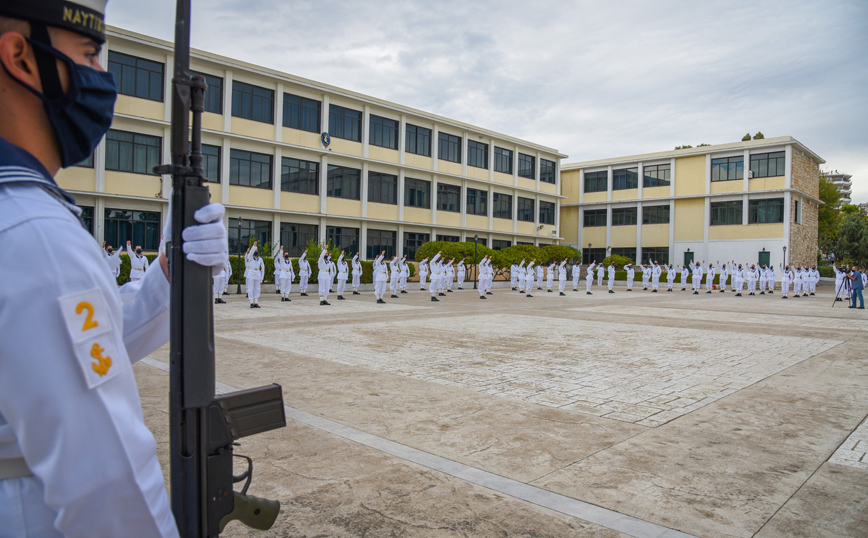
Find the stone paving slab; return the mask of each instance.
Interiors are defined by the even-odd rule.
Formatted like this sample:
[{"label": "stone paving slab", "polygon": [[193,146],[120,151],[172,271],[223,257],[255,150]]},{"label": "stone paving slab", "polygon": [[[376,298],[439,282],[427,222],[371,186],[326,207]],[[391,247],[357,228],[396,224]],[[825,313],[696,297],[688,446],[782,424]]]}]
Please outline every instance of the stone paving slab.
[{"label": "stone paving slab", "polygon": [[841,445],[830,458],[828,462],[837,464],[850,466],[868,471],[868,417]]},{"label": "stone paving slab", "polygon": [[[232,330],[223,337],[383,372],[446,385],[457,385],[490,394],[648,426],[658,426],[711,403],[840,343],[835,340],[770,335],[759,338],[733,339],[731,333],[666,327],[649,330],[645,327],[619,326],[615,334],[610,323],[519,316],[481,315],[471,317],[406,319],[387,328],[371,322],[341,324],[341,340],[324,345],[318,338],[319,328],[265,326]],[[450,345],[432,345],[432,338]]]}]

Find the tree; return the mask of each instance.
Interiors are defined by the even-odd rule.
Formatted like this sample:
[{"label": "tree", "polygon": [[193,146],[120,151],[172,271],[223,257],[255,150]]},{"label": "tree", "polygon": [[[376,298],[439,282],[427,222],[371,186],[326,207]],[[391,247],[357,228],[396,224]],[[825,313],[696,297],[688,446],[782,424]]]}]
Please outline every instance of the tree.
[{"label": "tree", "polygon": [[859,212],[848,212],[842,216],[837,239],[836,252],[839,258],[845,262],[854,263],[865,266],[868,261],[868,217],[866,217]]},{"label": "tree", "polygon": [[750,141],[751,139],[751,135],[749,132],[743,136],[742,141]]},{"label": "tree", "polygon": [[624,266],[628,264],[632,264],[635,262],[633,260],[627,257],[618,255],[610,255],[602,261],[602,266],[608,266],[610,263],[614,263],[616,270],[623,270]]},{"label": "tree", "polygon": [[683,145],[681,146],[677,146],[673,149],[677,150],[684,149],[689,149],[694,147],[691,145]]},{"label": "tree", "polygon": [[760,140],[765,138],[763,134],[762,133],[758,131],[753,137],[754,140]]},{"label": "tree", "polygon": [[836,245],[841,217],[840,200],[840,193],[835,185],[824,175],[820,173],[819,182],[819,197],[823,203],[818,207],[818,245],[822,252],[834,251]]},{"label": "tree", "polygon": [[711,145],[712,144],[705,143],[701,143],[696,147],[706,147]]}]

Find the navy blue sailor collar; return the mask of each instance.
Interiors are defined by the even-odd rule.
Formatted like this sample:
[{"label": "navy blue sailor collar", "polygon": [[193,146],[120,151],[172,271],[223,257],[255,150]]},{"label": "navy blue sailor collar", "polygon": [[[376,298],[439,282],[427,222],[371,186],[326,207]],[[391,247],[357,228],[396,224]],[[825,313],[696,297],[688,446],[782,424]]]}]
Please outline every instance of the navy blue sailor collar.
[{"label": "navy blue sailor collar", "polygon": [[41,162],[25,150],[0,137],[0,186],[28,184],[38,185],[59,201],[79,218],[82,211],[75,204],[74,197],[58,186]]}]

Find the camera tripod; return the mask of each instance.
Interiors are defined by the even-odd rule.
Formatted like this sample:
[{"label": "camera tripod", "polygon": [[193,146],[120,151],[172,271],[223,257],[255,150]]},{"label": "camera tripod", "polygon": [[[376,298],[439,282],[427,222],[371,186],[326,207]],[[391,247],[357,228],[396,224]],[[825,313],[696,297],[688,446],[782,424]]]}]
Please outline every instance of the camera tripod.
[{"label": "camera tripod", "polygon": [[839,285],[837,286],[835,298],[833,301],[832,307],[834,307],[836,302],[843,299],[840,298],[842,294],[845,296],[849,296],[851,291],[850,284],[850,280],[847,274],[845,273],[844,277]]}]

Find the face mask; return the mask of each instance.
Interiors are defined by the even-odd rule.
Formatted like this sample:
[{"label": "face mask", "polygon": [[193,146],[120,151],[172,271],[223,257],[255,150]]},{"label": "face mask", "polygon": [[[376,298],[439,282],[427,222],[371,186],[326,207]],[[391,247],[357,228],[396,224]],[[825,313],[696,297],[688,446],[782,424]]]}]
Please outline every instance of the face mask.
[{"label": "face mask", "polygon": [[[62,61],[67,66],[70,87],[64,95],[55,99],[49,99],[41,93],[10,75],[10,77],[42,100],[43,106],[57,139],[61,160],[61,165],[65,168],[76,164],[89,157],[112,123],[113,110],[117,95],[117,91],[113,76],[110,72],[101,72],[89,67],[75,64],[69,57],[52,47],[27,39],[32,46]],[[4,63],[3,69],[9,73]]]},{"label": "face mask", "polygon": [[112,248],[108,248],[107,251],[108,254],[112,254],[113,253],[113,249]]},{"label": "face mask", "polygon": [[142,253],[142,249],[138,248],[140,249],[136,249],[136,254],[140,254]]},{"label": "face mask", "polygon": [[284,256],[284,259],[288,261],[290,259],[288,255]]}]

